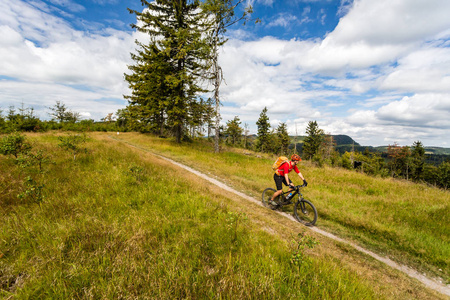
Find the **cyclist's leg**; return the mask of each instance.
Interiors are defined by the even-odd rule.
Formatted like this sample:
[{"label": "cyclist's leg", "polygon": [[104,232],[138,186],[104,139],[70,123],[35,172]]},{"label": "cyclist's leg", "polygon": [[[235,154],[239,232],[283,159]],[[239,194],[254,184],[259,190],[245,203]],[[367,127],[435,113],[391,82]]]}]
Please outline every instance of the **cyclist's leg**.
[{"label": "cyclist's leg", "polygon": [[282,186],[284,177],[280,176],[276,174],[274,174],[274,179],[276,186],[277,191],[276,191],[272,197],[271,201],[274,201],[275,198],[279,196],[282,192]]}]

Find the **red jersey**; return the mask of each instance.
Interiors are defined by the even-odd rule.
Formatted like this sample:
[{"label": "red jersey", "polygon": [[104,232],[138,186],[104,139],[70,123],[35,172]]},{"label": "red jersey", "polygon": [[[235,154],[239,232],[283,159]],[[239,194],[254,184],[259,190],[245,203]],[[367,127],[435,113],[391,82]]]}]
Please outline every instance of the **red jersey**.
[{"label": "red jersey", "polygon": [[290,161],[283,164],[277,169],[276,173],[281,176],[283,176],[288,173],[292,171],[293,169],[297,174],[300,173],[300,172],[297,166],[292,166],[291,162]]}]

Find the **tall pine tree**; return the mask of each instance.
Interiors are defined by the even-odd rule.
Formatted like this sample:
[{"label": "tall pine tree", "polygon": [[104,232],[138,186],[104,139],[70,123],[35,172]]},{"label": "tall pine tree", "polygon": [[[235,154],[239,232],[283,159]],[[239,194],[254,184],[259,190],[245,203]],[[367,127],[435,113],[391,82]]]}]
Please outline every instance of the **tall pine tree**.
[{"label": "tall pine tree", "polygon": [[290,143],[290,138],[287,129],[287,124],[283,122],[282,121],[277,128],[277,133],[278,149],[277,153],[282,154],[287,154],[289,145]]},{"label": "tall pine tree", "polygon": [[171,129],[176,138],[177,142],[181,142],[182,135],[190,116],[190,106],[197,101],[198,93],[205,92],[199,85],[200,74],[208,67],[204,63],[208,53],[205,40],[202,36],[203,23],[198,1],[178,0],[159,0],[152,2],[141,0],[142,5],[147,8],[142,12],[129,9],[130,13],[136,14],[138,22],[131,27],[149,35],[150,39],[148,46],[137,42],[140,49],[136,55],[131,54],[136,65],[128,67],[134,74],[124,74],[132,91],[132,95],[127,97],[130,102],[130,112],[137,118],[142,118],[141,122],[145,127],[162,129],[164,124]]},{"label": "tall pine tree", "polygon": [[265,152],[269,149],[268,145],[270,138],[270,125],[269,118],[267,115],[267,107],[264,107],[263,111],[262,111],[258,120],[256,123],[258,130],[258,138],[256,144],[256,150],[263,152]]},{"label": "tall pine tree", "polygon": [[167,85],[165,81],[165,76],[171,71],[170,64],[165,59],[156,45],[152,44],[147,46],[137,42],[141,49],[137,54],[131,54],[132,58],[138,64],[127,67],[133,72],[131,75],[125,74],[125,79],[129,82],[129,86],[132,91],[132,95],[128,96],[124,96],[129,102],[128,110],[131,118],[134,122],[131,123],[131,129],[146,132],[160,133],[158,135],[164,135],[164,129],[166,113],[166,109],[168,102]]},{"label": "tall pine tree", "polygon": [[316,121],[310,121],[306,129],[307,136],[304,140],[304,143],[302,148],[303,154],[307,159],[312,159],[317,152],[318,154],[318,152],[323,141],[324,135],[324,130],[320,129]]}]

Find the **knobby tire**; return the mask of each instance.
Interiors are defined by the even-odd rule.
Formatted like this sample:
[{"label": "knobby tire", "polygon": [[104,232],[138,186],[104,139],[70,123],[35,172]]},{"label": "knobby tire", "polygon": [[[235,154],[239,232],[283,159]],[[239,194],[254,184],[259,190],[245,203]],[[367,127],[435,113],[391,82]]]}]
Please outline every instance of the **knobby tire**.
[{"label": "knobby tire", "polygon": [[[269,203],[269,202],[276,190],[272,188],[267,188],[263,191],[262,196],[262,202],[264,206],[269,208],[273,210],[277,208],[278,206],[279,205],[275,206]],[[274,201],[278,203],[279,198],[278,196]]]},{"label": "knobby tire", "polygon": [[315,207],[310,201],[303,199],[301,200],[296,202],[294,206],[294,215],[297,220],[301,223],[307,226],[312,226],[316,223],[318,215]]}]

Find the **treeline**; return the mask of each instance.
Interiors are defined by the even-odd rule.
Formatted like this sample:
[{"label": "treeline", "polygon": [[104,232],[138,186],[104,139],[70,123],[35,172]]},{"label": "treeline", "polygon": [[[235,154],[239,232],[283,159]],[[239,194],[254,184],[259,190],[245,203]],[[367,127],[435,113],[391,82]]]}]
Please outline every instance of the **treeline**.
[{"label": "treeline", "polygon": [[[272,128],[267,114],[268,110],[264,108],[257,122],[257,134],[256,138],[249,136],[248,124],[243,125],[238,116],[219,127],[220,143],[235,147],[279,155],[288,155],[295,152],[300,154],[303,159],[310,160],[320,166],[326,165],[345,168],[351,170],[355,169],[370,175],[376,176],[400,178],[417,182],[423,182],[446,189],[450,187],[450,157],[446,156],[445,160],[438,164],[429,158],[422,143],[418,140],[411,146],[389,145],[386,152],[373,151],[367,147],[363,150],[346,151],[341,153],[337,150],[336,143],[331,134],[326,134],[319,127],[316,121],[310,121],[306,129],[306,136],[302,143],[292,144],[287,129],[287,124],[282,122],[275,128]],[[99,123],[93,120],[81,120],[79,113],[71,111],[63,102],[57,101],[53,107],[49,107],[49,115],[52,119],[44,122],[36,116],[33,108],[17,108],[12,107],[4,114],[0,109],[0,133],[10,133],[18,131],[40,131],[55,130],[78,131],[134,131],[149,132],[127,112],[127,108],[119,110],[114,114],[109,112]],[[183,134],[182,140],[188,141],[197,138],[206,138],[213,139],[211,133],[214,127],[212,119],[200,118],[198,122],[192,123]],[[207,119],[211,122],[203,122]]]},{"label": "treeline", "polygon": [[57,100],[55,105],[49,108],[48,114],[51,120],[41,120],[35,113],[34,108],[21,106],[19,109],[11,105],[6,111],[0,109],[0,133],[27,132],[42,132],[52,130],[80,131],[128,131],[127,126],[125,126],[125,121],[120,115],[120,110],[115,115],[112,113],[107,114],[99,123],[91,119],[85,120],[81,119],[80,113],[70,110],[65,104]]},{"label": "treeline", "polygon": [[357,170],[373,176],[400,178],[417,182],[423,182],[446,189],[450,187],[450,155],[441,164],[430,163],[424,147],[420,141],[416,141],[412,146],[400,146],[396,143],[389,145],[386,152],[370,151],[367,147],[362,151],[347,151],[340,153],[336,148],[336,142],[331,134],[326,134],[318,125],[316,121],[310,121],[306,129],[307,135],[301,144],[292,144],[286,140],[287,132],[285,123],[280,123],[276,130],[271,129],[267,112],[267,108],[264,108],[257,123],[258,133],[254,146],[254,150],[281,155],[290,152],[300,153],[303,159],[311,160],[319,166],[328,165],[334,167],[340,167],[352,170]]}]

